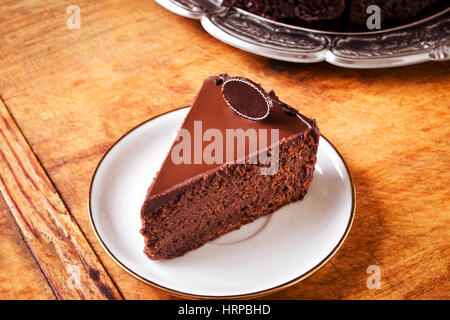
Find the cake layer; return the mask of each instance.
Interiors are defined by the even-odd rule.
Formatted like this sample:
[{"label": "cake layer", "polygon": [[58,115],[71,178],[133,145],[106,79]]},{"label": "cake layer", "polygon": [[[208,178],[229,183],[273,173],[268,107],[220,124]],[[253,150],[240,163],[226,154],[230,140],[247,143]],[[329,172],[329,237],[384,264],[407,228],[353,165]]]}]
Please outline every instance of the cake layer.
[{"label": "cake layer", "polygon": [[283,141],[280,146],[280,167],[278,173],[274,175],[260,175],[260,164],[226,164],[206,179],[198,180],[175,199],[165,203],[157,211],[153,210],[151,202],[147,203],[143,210],[143,225],[142,232],[145,236],[146,242],[145,252],[150,259],[165,259],[179,256],[206,243],[228,232],[238,229],[243,225],[251,222],[260,217],[271,213],[286,204],[303,198],[312,180],[318,144],[317,130],[311,130],[306,137],[301,134],[289,141]]}]

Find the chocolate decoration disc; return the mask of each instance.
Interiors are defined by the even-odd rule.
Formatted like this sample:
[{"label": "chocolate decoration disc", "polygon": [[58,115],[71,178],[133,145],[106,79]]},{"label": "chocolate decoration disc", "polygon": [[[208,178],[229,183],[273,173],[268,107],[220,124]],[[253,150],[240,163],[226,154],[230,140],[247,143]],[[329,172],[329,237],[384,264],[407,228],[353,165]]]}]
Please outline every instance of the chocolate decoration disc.
[{"label": "chocolate decoration disc", "polygon": [[227,105],[242,117],[252,120],[261,120],[267,117],[272,107],[272,101],[268,94],[261,88],[245,78],[230,78],[222,84],[222,92]]}]

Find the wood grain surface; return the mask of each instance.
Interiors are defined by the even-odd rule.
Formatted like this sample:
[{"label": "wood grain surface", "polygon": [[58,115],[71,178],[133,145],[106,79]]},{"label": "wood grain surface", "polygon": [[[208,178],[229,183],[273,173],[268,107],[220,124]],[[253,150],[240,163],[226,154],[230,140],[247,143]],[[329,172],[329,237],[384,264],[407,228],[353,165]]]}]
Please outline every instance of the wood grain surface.
[{"label": "wood grain surface", "polygon": [[[0,95],[64,202],[121,293],[126,299],[169,299],[173,297],[130,276],[111,260],[96,239],[89,223],[87,201],[90,180],[100,158],[115,141],[130,128],[159,113],[190,104],[205,77],[223,72],[250,77],[268,89],[273,88],[281,98],[317,121],[322,133],[333,142],[348,163],[356,184],[357,196],[356,217],[350,235],[335,257],[311,277],[292,287],[268,297],[275,299],[401,299],[450,298],[450,188],[449,142],[450,138],[450,63],[431,63],[393,69],[369,70],[352,70],[339,68],[323,63],[308,65],[286,63],[256,56],[225,45],[204,32],[199,23],[167,12],[152,1],[81,0],[77,1],[36,0],[24,1],[6,0],[0,7]],[[8,249],[1,247],[0,262],[14,265],[0,271],[0,297],[51,297],[39,268],[18,238],[9,233],[0,233],[0,243],[8,243]],[[70,30],[66,28],[67,6],[74,4],[81,8],[81,29]],[[381,271],[381,289],[367,288],[367,267],[378,265]],[[5,279],[16,277],[17,270],[22,272],[29,283],[8,286]],[[18,205],[32,211],[32,205],[23,200]],[[14,205],[8,202],[9,208],[15,216]],[[41,209],[42,203],[34,202],[35,209]],[[0,150],[7,149],[2,139]],[[20,193],[16,187],[11,192]]]},{"label": "wood grain surface", "polygon": [[0,168],[0,190],[28,246],[53,290],[56,297],[60,299],[121,299],[120,295],[74,220],[67,210],[53,186],[4,105],[0,102]]},{"label": "wood grain surface", "polygon": [[20,231],[16,225],[14,220],[7,206],[2,197],[0,197],[0,228],[1,232],[0,241],[0,299],[55,299],[54,295],[49,285],[40,270],[39,266],[31,255],[29,250],[21,235]]}]

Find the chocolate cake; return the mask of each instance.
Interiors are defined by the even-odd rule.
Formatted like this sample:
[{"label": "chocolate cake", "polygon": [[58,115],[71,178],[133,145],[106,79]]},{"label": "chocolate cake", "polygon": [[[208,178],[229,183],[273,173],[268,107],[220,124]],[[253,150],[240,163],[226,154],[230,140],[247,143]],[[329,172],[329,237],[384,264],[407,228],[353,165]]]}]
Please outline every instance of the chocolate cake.
[{"label": "chocolate cake", "polygon": [[288,19],[298,19],[308,22],[334,20],[339,18],[349,20],[356,24],[363,25],[366,23],[368,16],[366,12],[367,7],[371,5],[376,5],[380,7],[382,19],[397,21],[401,21],[412,18],[430,6],[439,2],[443,3],[447,0],[223,0],[222,5],[226,7],[237,7],[247,11],[270,19],[282,21]]},{"label": "chocolate cake", "polygon": [[273,0],[224,0],[222,3],[223,6],[241,8],[252,13],[276,20],[298,18],[307,21],[330,20],[338,18],[343,12],[345,8],[345,0],[323,0],[319,1],[301,0],[281,0],[277,1]]},{"label": "chocolate cake", "polygon": [[[142,227],[141,232],[145,240],[145,252],[150,259],[164,259],[176,257],[201,246],[205,243],[255,220],[259,217],[270,214],[282,206],[303,198],[312,181],[320,134],[315,121],[302,115],[295,109],[280,101],[273,91],[268,93],[259,85],[245,78],[222,75],[207,78],[187,115],[175,141],[148,191],[141,211]],[[211,145],[215,146],[213,153]]]}]

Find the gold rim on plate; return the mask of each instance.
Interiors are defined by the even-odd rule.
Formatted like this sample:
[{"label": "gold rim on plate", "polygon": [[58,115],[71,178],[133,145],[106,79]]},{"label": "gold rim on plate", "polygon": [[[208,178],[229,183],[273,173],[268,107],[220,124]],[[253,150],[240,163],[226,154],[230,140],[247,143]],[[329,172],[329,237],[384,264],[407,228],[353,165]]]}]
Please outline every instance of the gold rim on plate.
[{"label": "gold rim on plate", "polygon": [[345,167],[350,181],[352,192],[352,202],[351,215],[346,230],[336,246],[323,260],[310,270],[296,278],[283,284],[264,290],[247,294],[223,296],[210,296],[191,294],[171,289],[157,284],[141,276],[130,269],[118,259],[114,255],[109,249],[101,238],[93,220],[91,207],[92,191],[93,183],[99,168],[104,159],[115,146],[125,137],[130,133],[135,130],[153,120],[166,114],[186,108],[190,106],[177,108],[157,115],[139,124],[128,131],[115,142],[102,157],[95,169],[90,183],[89,190],[88,206],[89,214],[89,219],[95,234],[101,245],[111,258],[123,269],[131,275],[140,280],[154,287],[162,290],[178,297],[193,299],[246,299],[255,298],[274,293],[294,285],[309,277],[325,265],[336,253],[342,245],[348,235],[354,220],[356,205],[356,194],[354,182],[347,164],[342,156],[334,145],[325,137],[321,135],[331,146],[339,156]]}]

